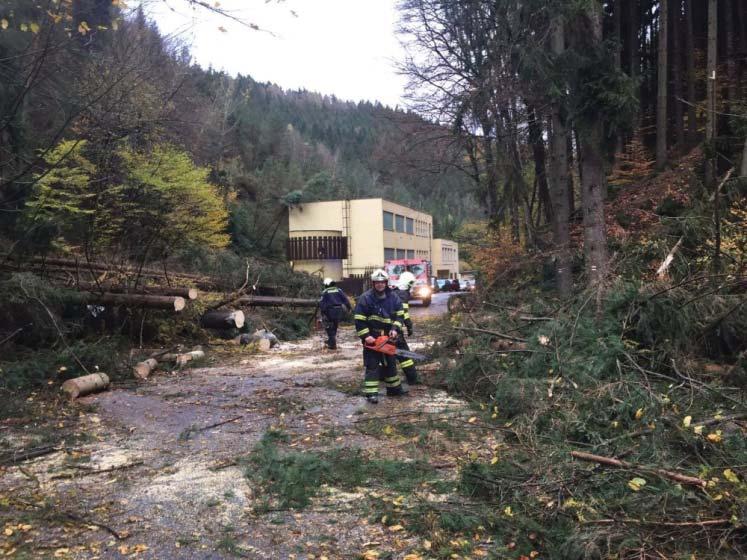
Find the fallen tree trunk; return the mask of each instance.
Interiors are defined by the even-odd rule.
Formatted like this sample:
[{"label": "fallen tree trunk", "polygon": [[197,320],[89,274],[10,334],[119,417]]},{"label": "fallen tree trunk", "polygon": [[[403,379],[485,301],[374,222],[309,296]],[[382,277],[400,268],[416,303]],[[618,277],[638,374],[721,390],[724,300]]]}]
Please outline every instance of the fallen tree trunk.
[{"label": "fallen tree trunk", "polygon": [[89,375],[67,380],[62,384],[61,389],[72,399],[92,393],[104,390],[109,386],[110,382],[109,377],[104,373],[95,373]]},{"label": "fallen tree trunk", "polygon": [[318,304],[318,300],[314,299],[294,298],[267,296],[261,296],[249,295],[240,297],[236,301],[238,304],[248,306],[281,306],[304,307],[316,307]]},{"label": "fallen tree trunk", "polygon": [[158,365],[158,361],[154,358],[150,358],[146,360],[138,363],[133,369],[133,375],[137,378],[142,380],[146,379],[150,374]]},{"label": "fallen tree trunk", "polygon": [[201,319],[201,324],[204,328],[223,329],[239,328],[243,327],[245,320],[244,313],[240,310],[212,310],[205,313]]},{"label": "fallen tree trunk", "polygon": [[184,309],[186,305],[184,297],[176,296],[144,295],[139,294],[82,292],[80,298],[81,302],[88,304],[111,305],[127,307],[143,307],[161,309],[170,309],[178,312]]},{"label": "fallen tree trunk", "polygon": [[176,297],[181,297],[187,300],[193,300],[197,298],[198,294],[198,289],[191,287],[148,286],[141,286],[134,289],[120,285],[108,285],[106,284],[98,285],[94,283],[80,282],[76,286],[81,290],[96,293],[130,294],[133,295],[158,295]]}]

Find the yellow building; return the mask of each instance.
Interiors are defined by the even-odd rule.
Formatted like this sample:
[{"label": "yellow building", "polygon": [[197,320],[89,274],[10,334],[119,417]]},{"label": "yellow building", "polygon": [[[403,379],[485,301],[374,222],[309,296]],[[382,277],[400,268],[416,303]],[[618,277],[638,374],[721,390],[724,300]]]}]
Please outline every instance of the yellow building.
[{"label": "yellow building", "polygon": [[443,239],[432,239],[432,263],[433,275],[438,278],[449,279],[459,278],[459,253],[458,244],[454,241]]},{"label": "yellow building", "polygon": [[367,199],[327,201],[300,204],[291,208],[289,214],[288,258],[292,261],[295,269],[339,280],[344,277],[364,274],[372,269],[383,266],[385,260],[406,258],[432,260],[432,242],[433,222],[431,215],[378,198]]}]

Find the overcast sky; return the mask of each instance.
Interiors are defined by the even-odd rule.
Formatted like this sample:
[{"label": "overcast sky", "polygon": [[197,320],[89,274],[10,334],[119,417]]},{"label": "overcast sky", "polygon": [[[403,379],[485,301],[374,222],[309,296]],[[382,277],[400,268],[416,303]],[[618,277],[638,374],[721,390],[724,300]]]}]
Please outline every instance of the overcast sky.
[{"label": "overcast sky", "polygon": [[405,80],[395,72],[394,61],[403,58],[403,53],[395,34],[397,18],[396,0],[286,0],[281,2],[260,0],[220,0],[219,7],[257,26],[266,31],[254,31],[223,17],[209,13],[200,8],[191,8],[186,0],[143,0],[148,12],[164,33],[177,35],[191,45],[194,60],[202,66],[248,75],[260,82],[273,82],[286,89],[305,89],[333,95],[346,100],[377,100],[391,106],[401,104]]}]

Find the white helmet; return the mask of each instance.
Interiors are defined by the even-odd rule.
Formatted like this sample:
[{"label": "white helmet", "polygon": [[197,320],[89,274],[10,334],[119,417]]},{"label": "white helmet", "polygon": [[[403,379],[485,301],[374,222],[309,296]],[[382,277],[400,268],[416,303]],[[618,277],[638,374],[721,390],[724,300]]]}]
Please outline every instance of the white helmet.
[{"label": "white helmet", "polygon": [[401,290],[408,290],[412,288],[416,281],[416,277],[413,273],[409,271],[404,271],[399,277],[397,283],[397,287]]},{"label": "white helmet", "polygon": [[334,282],[335,281],[331,278],[327,277],[325,279],[324,277],[323,284],[326,288],[327,287],[331,286]]},{"label": "white helmet", "polygon": [[387,282],[389,278],[388,274],[385,270],[381,269],[376,269],[371,275],[371,281],[376,282]]}]

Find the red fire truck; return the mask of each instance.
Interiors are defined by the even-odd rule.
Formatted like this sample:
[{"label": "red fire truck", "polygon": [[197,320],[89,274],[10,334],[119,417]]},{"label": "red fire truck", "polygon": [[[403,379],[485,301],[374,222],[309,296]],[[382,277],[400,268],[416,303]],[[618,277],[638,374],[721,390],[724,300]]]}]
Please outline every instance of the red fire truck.
[{"label": "red fire truck", "polygon": [[431,265],[429,261],[416,259],[395,259],[385,261],[385,269],[389,275],[391,285],[396,285],[400,275],[409,268],[410,272],[415,276],[415,283],[410,291],[411,297],[410,301],[419,300],[425,308],[431,304],[432,288],[430,287],[431,269]]}]

